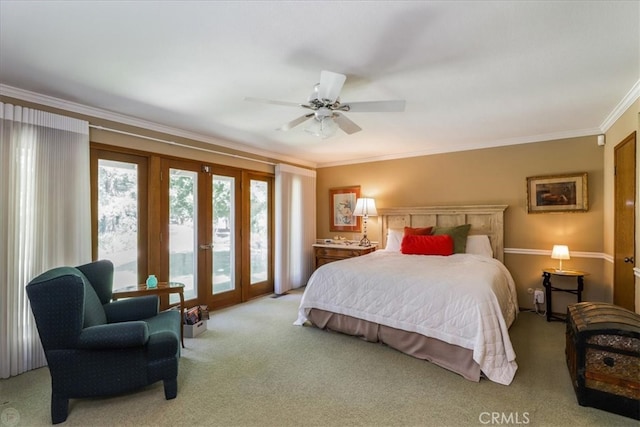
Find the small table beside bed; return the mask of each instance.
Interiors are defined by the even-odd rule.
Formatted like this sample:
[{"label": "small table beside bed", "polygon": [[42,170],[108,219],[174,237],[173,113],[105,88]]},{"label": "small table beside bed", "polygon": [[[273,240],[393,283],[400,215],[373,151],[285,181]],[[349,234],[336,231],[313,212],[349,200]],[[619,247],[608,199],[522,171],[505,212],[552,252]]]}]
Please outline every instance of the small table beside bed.
[{"label": "small table beside bed", "polygon": [[[372,253],[323,265],[311,275],[301,300],[296,325],[310,323],[315,326],[361,337],[372,342],[382,342],[395,349],[446,368],[472,381],[479,381],[482,374],[493,382],[509,385],[518,369],[508,330],[517,317],[518,307],[514,281],[503,263],[504,205],[475,205],[469,206],[402,208],[379,209],[381,249]],[[416,234],[435,237],[404,237]],[[425,255],[421,253],[440,253],[449,255]]]}]

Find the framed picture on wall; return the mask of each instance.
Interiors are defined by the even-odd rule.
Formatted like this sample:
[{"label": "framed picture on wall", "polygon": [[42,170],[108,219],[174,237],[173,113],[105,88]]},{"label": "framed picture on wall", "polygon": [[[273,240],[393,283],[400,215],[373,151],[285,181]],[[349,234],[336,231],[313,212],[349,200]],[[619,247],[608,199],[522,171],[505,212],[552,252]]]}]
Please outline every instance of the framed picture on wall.
[{"label": "framed picture on wall", "polygon": [[361,227],[361,217],[357,217],[353,215],[357,199],[360,197],[360,186],[351,186],[347,187],[333,188],[329,189],[330,207],[330,231],[360,231]]},{"label": "framed picture on wall", "polygon": [[588,201],[587,172],[573,174],[527,177],[527,191],[528,213],[534,213],[563,212],[583,212],[588,210]]}]

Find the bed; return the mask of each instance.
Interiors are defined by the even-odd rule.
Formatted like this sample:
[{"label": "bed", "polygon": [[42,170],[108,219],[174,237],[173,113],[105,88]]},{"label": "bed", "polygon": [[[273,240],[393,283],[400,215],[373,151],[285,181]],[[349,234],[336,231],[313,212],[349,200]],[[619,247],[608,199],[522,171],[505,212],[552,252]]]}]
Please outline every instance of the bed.
[{"label": "bed", "polygon": [[[418,358],[427,360],[476,382],[483,376],[494,382],[506,385],[511,383],[517,369],[516,356],[510,341],[508,329],[515,320],[518,312],[515,285],[509,272],[503,264],[503,238],[505,205],[475,205],[473,206],[401,208],[379,209],[378,224],[382,241],[374,253],[323,265],[314,272],[308,282],[300,303],[296,325],[312,324],[317,327],[361,337],[368,341],[379,342]],[[448,256],[406,255],[399,251],[398,242],[405,227],[416,229],[423,227],[457,227],[469,223],[466,251]]]}]

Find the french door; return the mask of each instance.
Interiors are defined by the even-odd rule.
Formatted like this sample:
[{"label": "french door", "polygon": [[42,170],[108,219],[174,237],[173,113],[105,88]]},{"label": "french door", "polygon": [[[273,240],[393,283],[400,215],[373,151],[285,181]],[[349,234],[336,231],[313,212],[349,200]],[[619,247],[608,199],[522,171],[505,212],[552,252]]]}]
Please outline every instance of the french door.
[{"label": "french door", "polygon": [[[206,304],[213,309],[238,303],[273,291],[273,176],[236,168],[162,156],[128,149],[120,150],[105,145],[92,143],[91,156],[92,191],[93,259],[109,258],[115,265],[114,288],[143,283],[149,274],[154,274],[162,281],[176,281],[185,284],[185,299],[190,305]],[[162,308],[179,301],[173,293],[170,300],[165,297],[161,299]]]},{"label": "french door", "polygon": [[92,198],[92,218],[93,248],[92,259],[110,259],[114,265],[114,289],[140,283],[146,275],[148,270],[147,237],[148,230],[144,219],[148,218],[147,180],[148,176],[148,161],[147,157],[126,153],[113,152],[107,150],[91,149]]},{"label": "french door", "polygon": [[274,291],[273,272],[273,225],[274,221],[272,217],[273,209],[273,182],[271,177],[255,174],[245,173],[243,178],[244,186],[248,188],[243,195],[243,228],[242,233],[243,237],[242,284],[242,298],[245,300]]},{"label": "french door", "polygon": [[159,238],[162,249],[160,254],[165,277],[170,281],[182,282],[185,286],[185,299],[191,304],[206,304],[213,308],[231,305],[247,300],[253,297],[273,291],[272,252],[272,177],[256,175],[235,169],[182,160],[163,159],[161,166],[161,222],[164,226]]}]

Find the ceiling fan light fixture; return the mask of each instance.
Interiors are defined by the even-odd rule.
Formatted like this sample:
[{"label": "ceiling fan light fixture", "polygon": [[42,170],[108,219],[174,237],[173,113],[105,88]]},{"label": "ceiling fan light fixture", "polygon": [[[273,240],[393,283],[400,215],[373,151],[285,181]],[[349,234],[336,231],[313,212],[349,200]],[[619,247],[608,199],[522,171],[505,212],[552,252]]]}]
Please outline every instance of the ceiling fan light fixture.
[{"label": "ceiling fan light fixture", "polygon": [[405,100],[372,101],[341,103],[339,96],[346,79],[346,75],[325,70],[320,73],[320,82],[315,85],[307,103],[301,104],[285,101],[266,100],[258,98],[246,97],[245,100],[280,105],[300,107],[312,111],[282,125],[279,130],[288,131],[308,121],[306,132],[324,139],[334,136],[339,128],[349,136],[363,129],[347,117],[343,112],[400,112],[405,110]]},{"label": "ceiling fan light fixture", "polygon": [[316,116],[313,120],[310,120],[310,124],[305,128],[305,131],[317,137],[324,139],[334,136],[338,130],[338,126],[331,117],[324,117],[320,118]]}]

